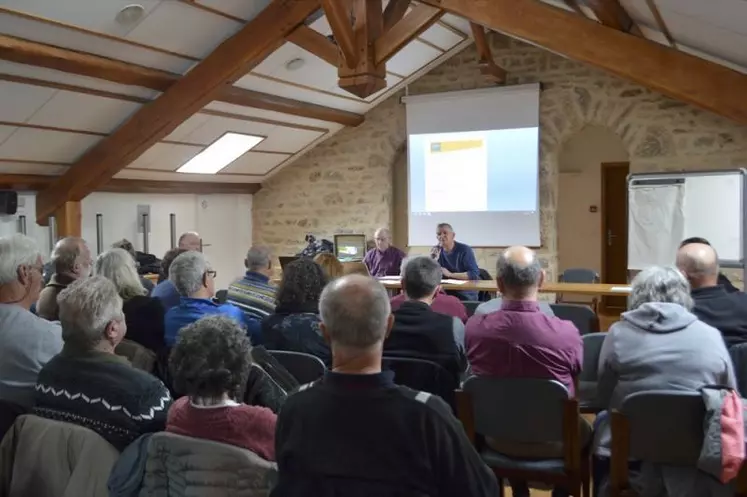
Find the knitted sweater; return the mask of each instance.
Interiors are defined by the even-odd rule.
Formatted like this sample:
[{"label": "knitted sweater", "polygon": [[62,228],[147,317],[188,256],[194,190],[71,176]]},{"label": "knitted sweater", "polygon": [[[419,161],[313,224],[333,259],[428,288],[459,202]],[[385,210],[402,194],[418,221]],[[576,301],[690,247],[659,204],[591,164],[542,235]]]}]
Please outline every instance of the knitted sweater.
[{"label": "knitted sweater", "polygon": [[147,373],[133,368],[125,358],[97,351],[82,351],[65,345],[62,352],[49,361],[39,373],[36,388],[36,406],[33,413],[50,419],[77,424],[94,430],[119,450],[123,449],[142,434],[163,430],[168,410],[172,400],[168,391],[161,381]]},{"label": "knitted sweater", "polygon": [[275,461],[274,439],[277,416],[269,409],[263,407],[251,406],[244,404],[209,407],[195,407],[190,402],[189,397],[184,396],[174,402],[168,414],[166,430],[177,434],[224,443],[248,449],[266,460]]}]

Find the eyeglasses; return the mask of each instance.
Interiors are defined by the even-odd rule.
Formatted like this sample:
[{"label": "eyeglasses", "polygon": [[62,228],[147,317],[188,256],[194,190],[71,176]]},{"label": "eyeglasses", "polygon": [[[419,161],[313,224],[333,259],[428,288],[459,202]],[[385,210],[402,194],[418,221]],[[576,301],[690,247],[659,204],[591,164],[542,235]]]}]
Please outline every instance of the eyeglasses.
[{"label": "eyeglasses", "polygon": [[206,270],[206,275],[207,275],[213,278],[216,278],[217,274],[217,271],[213,270],[208,270],[207,272]]}]

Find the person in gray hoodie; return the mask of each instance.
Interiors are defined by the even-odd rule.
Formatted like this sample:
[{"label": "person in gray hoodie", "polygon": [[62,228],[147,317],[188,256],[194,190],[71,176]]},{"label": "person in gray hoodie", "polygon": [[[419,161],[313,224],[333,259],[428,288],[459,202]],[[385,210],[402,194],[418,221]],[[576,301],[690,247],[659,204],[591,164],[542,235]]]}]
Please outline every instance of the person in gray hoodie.
[{"label": "person in gray hoodie", "polygon": [[[623,313],[620,320],[611,327],[601,349],[599,364],[598,399],[608,410],[619,408],[627,395],[646,390],[678,390],[696,392],[703,386],[717,384],[736,388],[736,380],[730,356],[719,331],[699,320],[691,311],[693,303],[688,282],[678,270],[672,267],[653,266],[639,273],[633,281],[629,301],[629,311]],[[597,455],[609,456],[610,434],[607,419],[603,417],[598,424],[596,439]]]}]

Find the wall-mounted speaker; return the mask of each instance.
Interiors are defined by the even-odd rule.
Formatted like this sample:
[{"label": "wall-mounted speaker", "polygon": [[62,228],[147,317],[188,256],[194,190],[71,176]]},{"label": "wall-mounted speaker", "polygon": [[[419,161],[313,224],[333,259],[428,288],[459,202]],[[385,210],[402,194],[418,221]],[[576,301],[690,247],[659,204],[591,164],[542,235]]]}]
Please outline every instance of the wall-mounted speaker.
[{"label": "wall-mounted speaker", "polygon": [[0,214],[5,215],[12,215],[16,214],[18,206],[18,197],[17,192],[13,191],[0,191]]}]

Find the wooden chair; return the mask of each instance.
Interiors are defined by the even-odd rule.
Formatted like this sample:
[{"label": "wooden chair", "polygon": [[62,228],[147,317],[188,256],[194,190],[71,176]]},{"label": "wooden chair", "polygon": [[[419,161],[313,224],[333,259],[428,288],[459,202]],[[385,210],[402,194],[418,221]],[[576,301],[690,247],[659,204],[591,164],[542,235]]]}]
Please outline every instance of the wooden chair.
[{"label": "wooden chair", "polygon": [[[611,411],[610,416],[611,432],[610,493],[611,497],[639,497],[631,485],[628,465],[630,460],[636,460],[648,463],[696,468],[703,441],[703,425],[705,413],[705,407],[700,393],[675,391],[646,391],[633,394],[625,399],[620,409]],[[736,497],[747,497],[747,472],[744,464],[736,481]]]},{"label": "wooden chair", "polygon": [[[499,479],[513,479],[525,481],[537,481],[566,488],[571,496],[590,497],[591,466],[588,448],[582,448],[579,433],[579,408],[578,401],[569,397],[568,389],[557,381],[537,379],[511,379],[480,377],[473,376],[465,381],[462,390],[456,390],[457,412],[468,437],[476,447],[482,458]],[[552,459],[523,459],[507,456],[487,447],[484,437],[511,443],[543,443],[554,442],[562,444],[562,458]]]}]

